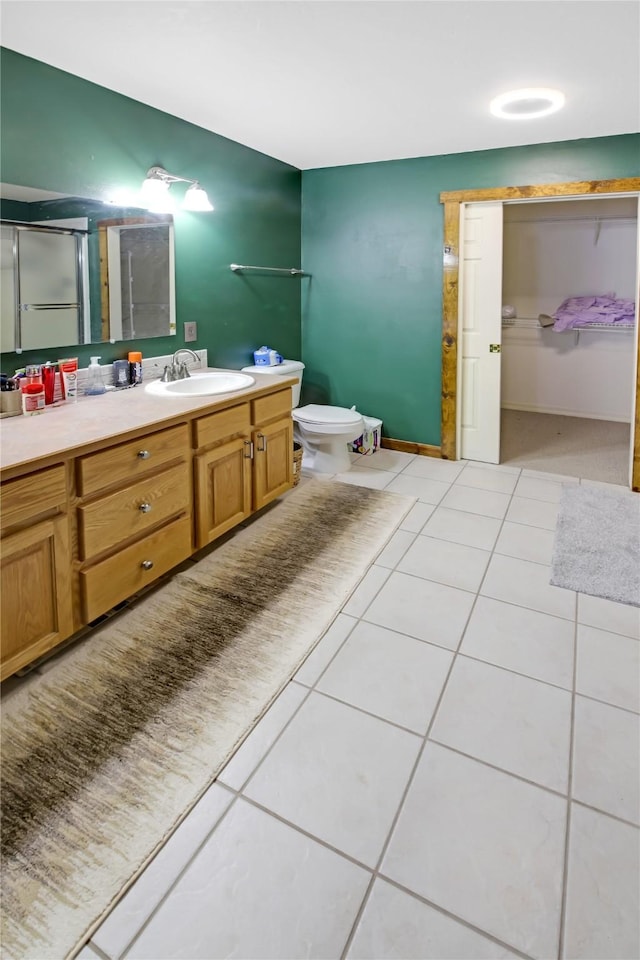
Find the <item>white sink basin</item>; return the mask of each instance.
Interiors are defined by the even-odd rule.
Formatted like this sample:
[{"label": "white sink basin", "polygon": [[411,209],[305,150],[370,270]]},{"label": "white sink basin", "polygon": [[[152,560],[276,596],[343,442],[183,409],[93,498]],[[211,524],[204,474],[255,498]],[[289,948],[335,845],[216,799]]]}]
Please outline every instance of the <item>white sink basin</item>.
[{"label": "white sink basin", "polygon": [[173,398],[180,397],[186,397],[190,398],[227,393],[245,389],[255,383],[254,378],[244,373],[230,371],[226,372],[211,372],[193,373],[186,379],[165,383],[158,380],[148,383],[145,387],[145,391],[151,394]]}]

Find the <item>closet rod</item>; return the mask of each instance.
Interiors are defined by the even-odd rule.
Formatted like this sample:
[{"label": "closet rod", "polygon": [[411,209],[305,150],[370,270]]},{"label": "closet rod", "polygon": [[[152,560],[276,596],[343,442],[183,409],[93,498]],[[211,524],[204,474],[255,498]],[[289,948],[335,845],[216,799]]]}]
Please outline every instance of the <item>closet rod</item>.
[{"label": "closet rod", "polygon": [[309,276],[303,270],[295,268],[277,268],[264,266],[246,265],[232,263],[229,268],[234,272],[248,270],[254,270],[284,273],[294,276]]},{"label": "closet rod", "polygon": [[637,218],[633,217],[626,217],[606,216],[602,217],[596,216],[585,216],[581,217],[562,218],[554,217],[543,217],[532,219],[523,218],[521,219],[504,219],[505,225],[512,223],[530,223],[553,222],[557,223],[572,222],[588,222],[599,223],[606,222],[637,223]]}]

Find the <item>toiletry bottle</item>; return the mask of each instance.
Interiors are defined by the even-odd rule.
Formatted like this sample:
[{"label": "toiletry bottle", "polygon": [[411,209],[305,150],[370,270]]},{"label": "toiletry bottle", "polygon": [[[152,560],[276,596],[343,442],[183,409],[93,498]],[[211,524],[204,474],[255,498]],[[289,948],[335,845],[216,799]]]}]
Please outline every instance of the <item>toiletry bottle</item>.
[{"label": "toiletry bottle", "polygon": [[45,407],[45,393],[41,375],[41,369],[39,365],[27,365],[25,375],[21,383],[22,409],[24,415],[32,415],[42,413]]},{"label": "toiletry bottle", "polygon": [[120,359],[114,361],[112,365],[114,386],[117,388],[127,388],[130,384],[130,365],[128,360]]},{"label": "toiletry bottle", "polygon": [[100,395],[105,393],[105,385],[102,376],[102,371],[99,364],[100,357],[91,357],[87,373],[87,380],[84,393],[88,396]]},{"label": "toiletry bottle", "polygon": [[42,366],[42,375],[45,397],[45,404],[50,406],[54,401],[56,373],[56,368],[49,360]]},{"label": "toiletry bottle", "polygon": [[142,353],[137,351],[130,351],[128,354],[129,367],[130,371],[130,384],[135,385],[142,383]]}]

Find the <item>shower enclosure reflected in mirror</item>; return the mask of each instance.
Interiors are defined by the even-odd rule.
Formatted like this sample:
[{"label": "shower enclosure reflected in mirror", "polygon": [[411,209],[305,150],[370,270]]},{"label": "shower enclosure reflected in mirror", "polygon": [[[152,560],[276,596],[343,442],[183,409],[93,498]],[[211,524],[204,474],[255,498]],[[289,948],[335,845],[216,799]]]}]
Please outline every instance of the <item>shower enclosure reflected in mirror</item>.
[{"label": "shower enclosure reflected in mirror", "polygon": [[98,222],[101,286],[101,315],[103,339],[127,340],[175,334],[174,245],[173,224],[170,219],[124,218],[113,220],[106,220]]},{"label": "shower enclosure reflected in mirror", "polygon": [[169,215],[153,215],[139,209],[125,209],[90,199],[65,196],[31,188],[0,184],[2,224],[1,241],[2,292],[0,304],[0,345],[3,352],[163,336],[175,335],[175,275],[173,218]]}]

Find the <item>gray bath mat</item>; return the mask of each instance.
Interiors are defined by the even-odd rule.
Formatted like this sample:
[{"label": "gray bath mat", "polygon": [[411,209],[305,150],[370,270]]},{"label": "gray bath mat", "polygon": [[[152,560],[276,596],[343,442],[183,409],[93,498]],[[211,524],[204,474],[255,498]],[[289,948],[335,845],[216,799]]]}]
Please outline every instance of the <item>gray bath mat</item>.
[{"label": "gray bath mat", "polygon": [[583,593],[640,607],[640,495],[632,492],[610,492],[602,488],[567,485],[563,487],[556,528],[552,564],[551,584]]}]

